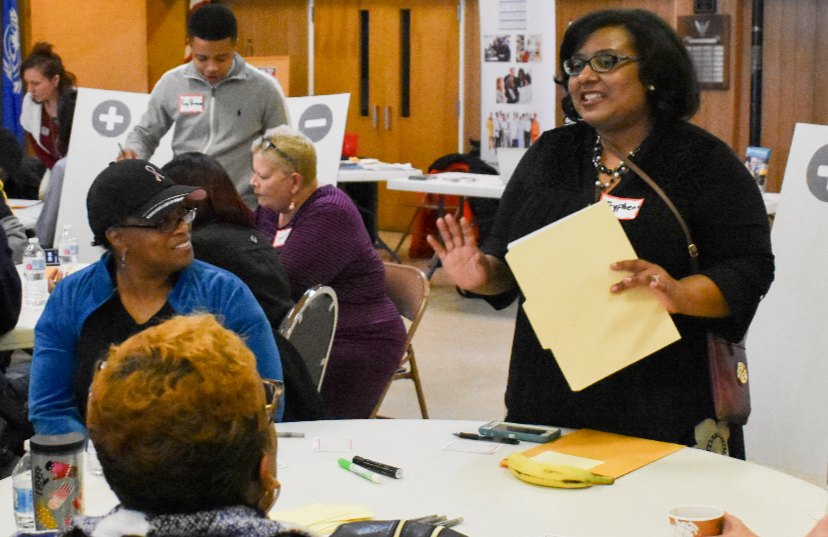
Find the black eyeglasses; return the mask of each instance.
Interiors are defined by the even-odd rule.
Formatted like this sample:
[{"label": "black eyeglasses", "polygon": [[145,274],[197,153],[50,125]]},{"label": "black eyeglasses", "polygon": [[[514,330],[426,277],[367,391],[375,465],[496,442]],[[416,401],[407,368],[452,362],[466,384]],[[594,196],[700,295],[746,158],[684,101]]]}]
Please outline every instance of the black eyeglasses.
[{"label": "black eyeglasses", "polygon": [[175,230],[182,221],[189,226],[195,219],[197,212],[197,208],[191,207],[179,207],[158,223],[150,224],[119,224],[112,227],[119,228],[134,228],[155,229],[160,232],[165,233],[169,233]]},{"label": "black eyeglasses", "polygon": [[260,143],[260,147],[261,151],[272,149],[295,170],[297,169],[295,164],[291,157],[290,157],[283,151],[270,139],[263,136]]},{"label": "black eyeglasses", "polygon": [[281,397],[284,391],[284,383],[281,381],[270,379],[262,379],[265,395],[265,411],[269,421],[272,421],[279,403]]},{"label": "black eyeglasses", "polygon": [[578,76],[588,64],[595,73],[606,73],[611,71],[617,67],[617,66],[638,61],[640,58],[636,56],[622,56],[611,53],[599,53],[587,59],[577,57],[573,57],[568,59],[563,62],[563,68],[567,75],[572,76]]}]

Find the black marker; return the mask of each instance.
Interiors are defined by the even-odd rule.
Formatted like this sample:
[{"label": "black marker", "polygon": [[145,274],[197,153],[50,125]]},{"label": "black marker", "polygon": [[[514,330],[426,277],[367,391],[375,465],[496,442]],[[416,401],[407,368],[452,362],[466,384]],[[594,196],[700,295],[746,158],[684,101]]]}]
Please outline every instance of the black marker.
[{"label": "black marker", "polygon": [[402,478],[403,474],[402,469],[374,461],[358,456],[353,456],[352,462],[367,469],[380,474],[397,479]]},{"label": "black marker", "polygon": [[512,445],[519,444],[519,440],[511,438],[504,438],[488,437],[473,433],[459,432],[461,433],[452,433],[456,436],[462,439],[487,441],[508,444]]}]

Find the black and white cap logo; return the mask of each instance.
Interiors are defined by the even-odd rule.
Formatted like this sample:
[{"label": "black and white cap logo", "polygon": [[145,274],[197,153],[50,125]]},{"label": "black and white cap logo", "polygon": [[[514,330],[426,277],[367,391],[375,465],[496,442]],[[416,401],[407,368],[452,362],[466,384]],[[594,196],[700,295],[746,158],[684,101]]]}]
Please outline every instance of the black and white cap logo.
[{"label": "black and white cap logo", "polygon": [[321,104],[314,104],[306,109],[301,116],[298,125],[298,129],[315,143],[323,139],[328,133],[332,127],[333,115],[331,110],[327,105]]},{"label": "black and white cap logo", "polygon": [[824,145],[815,152],[808,165],[807,172],[807,184],[809,189],[814,196],[821,201],[828,202],[828,145]]},{"label": "black and white cap logo", "polygon": [[107,100],[100,103],[94,110],[92,114],[92,124],[94,129],[103,136],[110,137],[117,137],[126,131],[130,124],[131,116],[129,108],[123,102],[116,100]]}]

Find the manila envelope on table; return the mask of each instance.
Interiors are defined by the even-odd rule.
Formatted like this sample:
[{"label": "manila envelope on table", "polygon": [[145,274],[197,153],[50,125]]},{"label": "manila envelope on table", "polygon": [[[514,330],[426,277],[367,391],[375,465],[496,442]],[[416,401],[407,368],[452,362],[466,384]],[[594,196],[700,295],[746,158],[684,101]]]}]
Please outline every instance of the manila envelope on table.
[{"label": "manila envelope on table", "polygon": [[581,429],[552,441],[522,452],[529,458],[551,451],[602,462],[596,466],[589,468],[595,474],[617,478],[686,447],[682,445],[587,429]]},{"label": "manila envelope on table", "polygon": [[678,340],[680,336],[670,316],[648,289],[641,287],[614,294],[608,289],[627,274],[609,269],[612,262],[638,258],[623,229],[607,203],[599,202],[559,220],[509,244],[506,260],[526,299],[523,307],[542,346],[552,351],[571,389],[579,391]]}]

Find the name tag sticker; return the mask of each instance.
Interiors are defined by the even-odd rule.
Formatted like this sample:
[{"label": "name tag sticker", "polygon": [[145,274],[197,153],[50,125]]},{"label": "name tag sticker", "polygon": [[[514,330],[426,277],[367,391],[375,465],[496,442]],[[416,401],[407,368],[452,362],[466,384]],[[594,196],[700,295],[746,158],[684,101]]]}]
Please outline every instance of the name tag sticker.
[{"label": "name tag sticker", "polygon": [[185,114],[196,114],[204,112],[204,95],[200,94],[183,94],[179,96],[179,104],[178,108],[180,113]]},{"label": "name tag sticker", "polygon": [[289,236],[293,228],[284,228],[286,229],[277,230],[273,243],[273,247],[278,248],[282,247],[285,243]]},{"label": "name tag sticker", "polygon": [[622,220],[631,220],[636,219],[644,201],[644,198],[632,199],[634,198],[623,198],[612,196],[608,194],[603,194],[600,198],[608,203],[617,219]]}]

